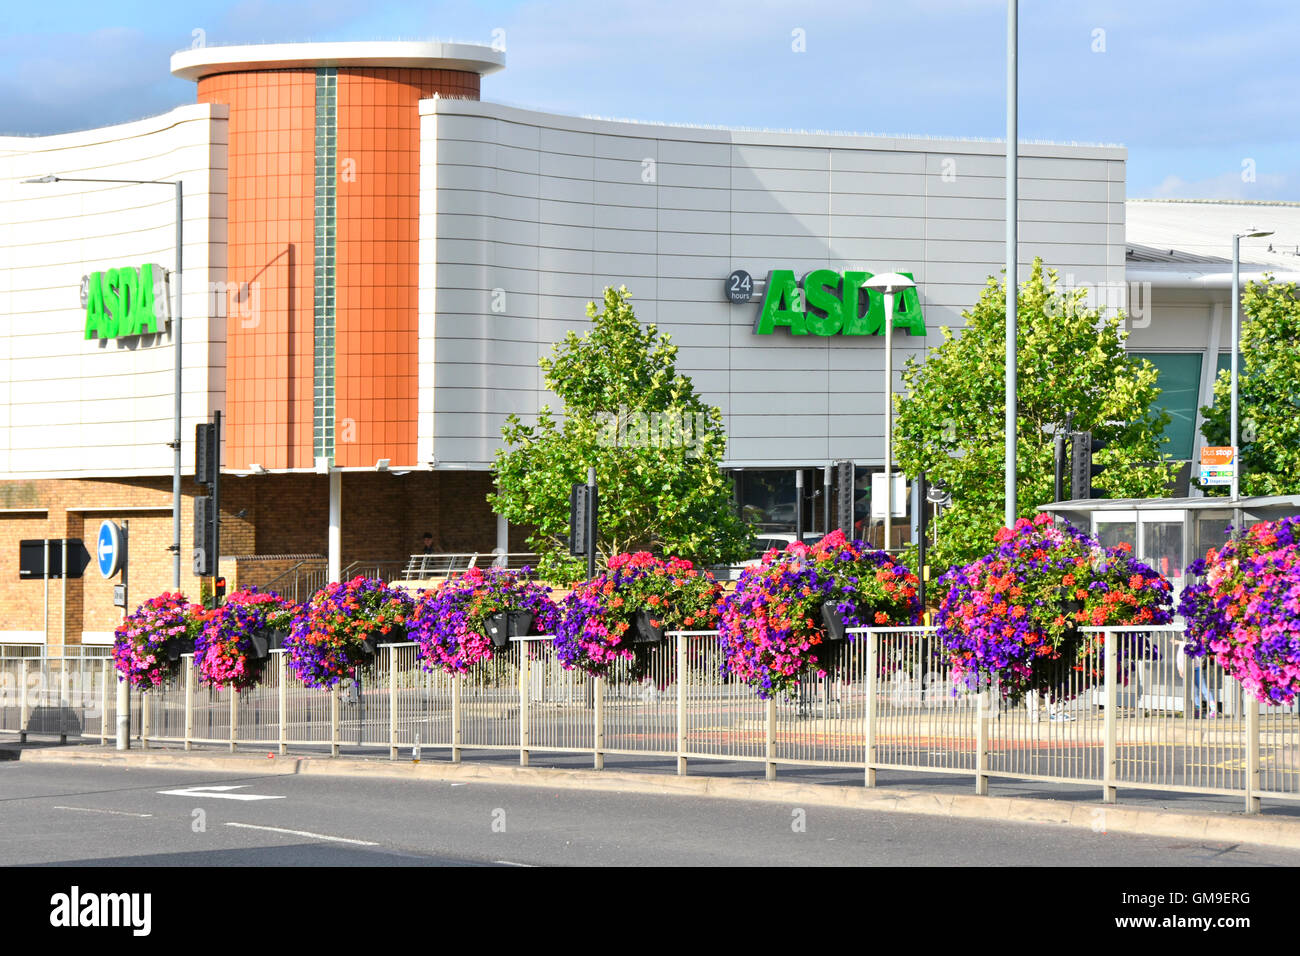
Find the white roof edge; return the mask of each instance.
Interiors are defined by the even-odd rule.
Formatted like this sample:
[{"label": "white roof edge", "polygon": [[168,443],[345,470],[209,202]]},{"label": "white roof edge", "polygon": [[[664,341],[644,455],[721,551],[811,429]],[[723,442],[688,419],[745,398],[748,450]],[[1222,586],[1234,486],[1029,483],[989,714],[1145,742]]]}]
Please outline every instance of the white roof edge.
[{"label": "white roof edge", "polygon": [[482,75],[504,69],[504,53],[486,45],[432,41],[340,41],[336,42],[258,44],[251,45],[203,47],[179,51],[171,56],[170,71],[178,77],[194,81],[218,73],[297,68],[344,67],[435,69],[462,70]]},{"label": "white roof edge", "polygon": [[[1000,141],[953,138],[949,139],[857,133],[750,129],[605,119],[552,113],[488,101],[451,97],[420,100],[419,109],[422,115],[439,113],[480,114],[488,117],[579,132],[598,132],[648,139],[674,139],[707,142],[765,145],[808,145],[809,140],[818,140],[817,145],[835,148],[870,148],[937,152],[943,150],[959,153],[1005,155],[1004,143]],[[1031,143],[1021,141],[1019,156],[1078,158],[1082,152],[1092,159],[1126,161],[1127,147],[1060,143]]]},{"label": "white roof edge", "polygon": [[[1126,272],[1127,281],[1148,283],[1154,288],[1215,289],[1230,289],[1232,282],[1232,270],[1224,271],[1221,264],[1208,264],[1202,269],[1196,269],[1196,264],[1172,263],[1161,268],[1156,264],[1142,264],[1141,268],[1127,267]],[[1263,281],[1266,274],[1272,276],[1274,281],[1280,283],[1300,282],[1300,273],[1254,267],[1249,271],[1240,271],[1238,284],[1243,288],[1247,283]]]},{"label": "white roof edge", "polygon": [[70,148],[105,141],[114,141],[157,132],[180,123],[203,119],[228,119],[229,106],[218,103],[186,103],[162,113],[101,127],[40,135],[0,135],[0,150],[9,150],[21,154],[46,149]]}]

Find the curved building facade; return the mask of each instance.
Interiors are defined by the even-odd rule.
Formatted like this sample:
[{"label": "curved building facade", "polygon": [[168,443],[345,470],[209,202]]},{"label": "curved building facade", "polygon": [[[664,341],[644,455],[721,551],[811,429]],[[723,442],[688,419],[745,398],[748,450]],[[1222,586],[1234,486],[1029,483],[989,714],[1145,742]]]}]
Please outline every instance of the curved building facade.
[{"label": "curved building facade", "polygon": [[[146,120],[58,136],[0,137],[0,599],[7,610],[0,646],[103,645],[123,612],[99,572],[50,580],[20,573],[21,541],[87,550],[103,520],[130,524],[130,604],[172,588],[174,371],[182,325],[182,589],[197,598],[203,583],[191,572],[194,503],[206,490],[192,481],[195,426],[223,413],[221,567],[230,585],[275,585],[307,566],[341,576],[411,555],[429,530],[439,551],[524,550],[521,529],[506,528],[485,503],[504,419],[553,403],[536,364],[567,331],[585,327],[585,306],[609,285],[629,287],[639,316],[675,338],[679,367],[724,414],[739,504],[768,531],[794,523],[794,474],[851,458],[863,474],[882,468],[884,400],[901,382],[885,383],[881,301],[861,285],[874,272],[910,272],[918,287],[895,320],[895,369],[940,341],[1003,266],[1004,164],[1002,143],[698,128],[559,116],[480,101],[480,88],[505,59],[487,46],[421,42],[264,45],[187,50],[172,57],[172,73],[195,82],[195,102]],[[1022,269],[1037,255],[1081,284],[1126,287],[1124,148],[1022,143],[1020,221]],[[123,289],[146,275],[168,275],[155,324],[122,322]],[[177,276],[175,203],[168,182],[183,182],[183,271]],[[82,302],[82,287],[111,290],[108,305]],[[822,505],[805,503],[805,527],[818,527]]]}]

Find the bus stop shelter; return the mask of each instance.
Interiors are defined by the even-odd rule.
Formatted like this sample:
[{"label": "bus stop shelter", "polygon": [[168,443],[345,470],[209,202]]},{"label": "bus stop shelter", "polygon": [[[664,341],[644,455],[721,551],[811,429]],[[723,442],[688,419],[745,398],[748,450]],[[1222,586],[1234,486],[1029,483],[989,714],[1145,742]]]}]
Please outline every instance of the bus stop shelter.
[{"label": "bus stop shelter", "polygon": [[1187,565],[1226,542],[1229,528],[1237,523],[1244,529],[1258,523],[1300,514],[1300,496],[1228,497],[1198,497],[1147,499],[1084,499],[1056,502],[1039,506],[1038,510],[1050,513],[1095,536],[1103,546],[1111,547],[1125,541],[1132,546],[1134,556],[1171,580],[1175,596],[1182,591]]}]

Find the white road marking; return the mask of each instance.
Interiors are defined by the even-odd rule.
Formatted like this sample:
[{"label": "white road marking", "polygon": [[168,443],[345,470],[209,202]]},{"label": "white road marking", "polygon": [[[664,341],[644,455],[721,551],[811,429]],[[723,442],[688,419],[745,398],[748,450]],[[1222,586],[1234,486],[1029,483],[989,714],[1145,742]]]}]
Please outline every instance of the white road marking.
[{"label": "white road marking", "polygon": [[225,826],[247,829],[259,830],[320,840],[364,846],[376,846],[381,845],[376,842],[325,835],[312,832],[234,822],[227,822]]},{"label": "white road marking", "polygon": [[139,813],[107,809],[59,806],[55,806],[53,809],[73,811],[97,813],[117,815],[124,815],[133,817],[146,818],[152,817],[152,814],[146,813]]},{"label": "white road marking", "polygon": [[223,799],[243,801],[253,801],[273,799],[286,799],[283,795],[236,794],[227,791],[242,789],[249,785],[213,785],[211,786],[200,786],[157,792],[163,795],[169,795]]},{"label": "white road marking", "polygon": [[493,861],[499,865],[533,868],[533,865],[529,864],[503,860]]}]

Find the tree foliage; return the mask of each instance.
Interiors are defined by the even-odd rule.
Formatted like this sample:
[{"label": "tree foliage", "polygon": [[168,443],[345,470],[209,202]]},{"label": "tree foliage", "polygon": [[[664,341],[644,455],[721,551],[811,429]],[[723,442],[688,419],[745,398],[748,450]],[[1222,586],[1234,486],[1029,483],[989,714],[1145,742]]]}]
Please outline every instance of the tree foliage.
[{"label": "tree foliage", "polygon": [[[1277,283],[1267,274],[1264,281],[1248,283],[1242,296],[1242,310],[1247,319],[1242,325],[1240,345],[1241,367],[1239,386],[1239,442],[1241,446],[1241,493],[1248,495],[1294,494],[1300,491],[1300,353],[1295,344],[1300,341],[1300,300],[1295,283]],[[1201,431],[1210,445],[1230,445],[1230,369],[1221,370],[1214,386],[1214,405],[1200,409],[1205,419]],[[1206,488],[1209,494],[1228,494],[1227,487]]]},{"label": "tree foliage", "polygon": [[646,550],[683,557],[705,565],[749,557],[753,533],[734,511],[732,483],[719,467],[726,444],[720,409],[703,403],[689,378],[675,370],[676,346],[652,324],[642,326],[635,316],[627,288],[606,288],[601,311],[591,302],[586,311],[594,325],[581,336],[571,330],[540,363],[546,385],[565,405],[560,416],[544,405],[532,425],[511,414],[503,430],[504,448],[496,454],[496,493],[488,498],[496,511],[512,522],[532,528],[529,546],[539,553],[542,572],[560,581],[585,577],[583,561],[568,556],[569,493],[573,482],[585,482],[589,465],[596,468],[599,502],[597,551],[601,564],[615,553]]},{"label": "tree foliage", "polygon": [[[1017,517],[1032,516],[1037,506],[1053,500],[1054,461],[1053,434],[1072,414],[1072,428],[1092,431],[1094,439],[1107,444],[1093,459],[1105,468],[1094,482],[1095,493],[1118,497],[1146,497],[1164,494],[1173,470],[1161,462],[1161,432],[1170,417],[1151,406],[1159,393],[1155,367],[1125,353],[1122,312],[1107,317],[1087,304],[1084,289],[1058,290],[1056,270],[1044,270],[1041,259],[1035,259],[1031,275],[1019,288],[1017,332]],[[989,550],[994,535],[1004,524],[1005,285],[991,276],[974,309],[963,313],[967,327],[957,335],[944,326],[942,344],[931,349],[924,364],[909,359],[901,376],[909,395],[896,398],[895,454],[903,471],[947,485],[953,503],[942,515],[934,558],[937,567],[970,561]]]}]

